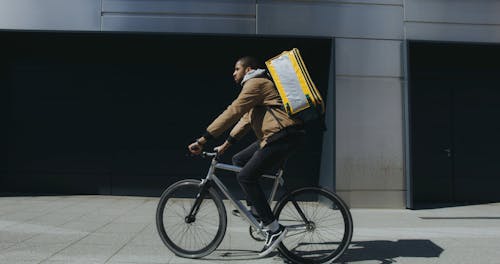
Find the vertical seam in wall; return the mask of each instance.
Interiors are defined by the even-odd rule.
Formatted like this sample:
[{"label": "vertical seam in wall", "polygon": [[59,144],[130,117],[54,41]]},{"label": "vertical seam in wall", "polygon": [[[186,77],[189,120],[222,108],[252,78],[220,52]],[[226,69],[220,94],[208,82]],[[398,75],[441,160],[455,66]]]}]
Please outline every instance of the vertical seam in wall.
[{"label": "vertical seam in wall", "polygon": [[402,55],[404,72],[402,101],[403,103],[403,166],[403,170],[405,183],[406,193],[406,199],[405,203],[407,208],[413,208],[412,198],[411,169],[411,157],[410,134],[410,112],[409,87],[409,44],[407,41],[403,41],[402,47],[403,57]]},{"label": "vertical seam in wall", "polygon": [[410,141],[410,126],[409,85],[409,44],[407,40],[406,15],[406,4],[407,0],[403,0],[403,36],[402,49],[403,57],[402,55],[403,83],[403,99],[402,97],[403,105],[403,171],[405,183],[406,191],[405,200],[406,198],[405,204],[406,208],[410,209],[413,208],[412,194],[411,173],[411,159],[410,155],[411,150]]},{"label": "vertical seam in wall", "polygon": [[412,194],[411,171],[411,157],[410,134],[410,112],[409,85],[409,44],[407,40],[406,13],[406,4],[407,0],[403,0],[403,42],[402,49],[403,55],[402,59],[404,79],[403,86],[403,118],[404,132],[403,136],[404,142],[403,141],[404,177],[406,189],[406,199],[405,203],[407,208],[413,208]]},{"label": "vertical seam in wall", "polygon": [[100,24],[100,31],[103,31],[103,15],[102,17],[103,9],[103,1],[105,0],[100,0],[100,10],[99,14]]},{"label": "vertical seam in wall", "polygon": [[[333,109],[331,116],[332,122],[332,133],[331,137],[332,143],[332,172],[333,176],[332,183],[332,188],[335,192],[337,185],[336,181],[337,177],[336,170],[337,166],[336,157],[336,114],[336,78],[337,80],[336,73],[336,41],[335,37],[332,37],[331,44],[331,49],[330,74],[329,74],[332,81],[331,86],[332,94],[333,98],[329,100],[331,100],[332,109]],[[350,204],[350,198],[349,201]]]},{"label": "vertical seam in wall", "polygon": [[320,161],[319,185],[331,191],[336,192],[336,178],[335,131],[335,90],[335,84],[336,80],[335,71],[335,38],[331,36],[330,46],[331,44],[330,62],[329,69],[327,90],[323,97],[327,99],[326,106],[325,121],[326,129],[323,133],[323,138]]},{"label": "vertical seam in wall", "polygon": [[255,33],[256,35],[259,34],[258,25],[258,0],[255,0]]},{"label": "vertical seam in wall", "polygon": [[404,42],[407,38],[406,23],[406,0],[403,0],[403,22],[402,20],[403,26],[403,40]]}]

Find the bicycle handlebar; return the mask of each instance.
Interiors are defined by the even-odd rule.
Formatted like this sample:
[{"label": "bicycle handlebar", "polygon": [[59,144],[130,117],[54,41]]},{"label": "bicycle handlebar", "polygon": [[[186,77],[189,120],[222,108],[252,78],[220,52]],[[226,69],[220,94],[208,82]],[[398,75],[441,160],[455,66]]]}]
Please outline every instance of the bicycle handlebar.
[{"label": "bicycle handlebar", "polygon": [[202,152],[201,156],[205,158],[206,157],[214,157],[218,156],[219,153],[217,152],[204,152],[206,151]]},{"label": "bicycle handlebar", "polygon": [[[215,157],[217,158],[219,154],[216,150],[216,152],[208,152],[204,151],[199,155],[203,158],[210,157]],[[190,149],[194,150],[196,150],[199,148],[197,147],[194,147]],[[191,156],[193,156],[192,153]]]}]

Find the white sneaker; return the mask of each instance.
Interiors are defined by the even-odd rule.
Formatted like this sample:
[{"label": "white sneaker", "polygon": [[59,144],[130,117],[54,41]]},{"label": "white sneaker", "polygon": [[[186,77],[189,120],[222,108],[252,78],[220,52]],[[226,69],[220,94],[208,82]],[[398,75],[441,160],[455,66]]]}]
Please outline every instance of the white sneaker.
[{"label": "white sneaker", "polygon": [[278,230],[274,232],[268,231],[266,237],[266,241],[264,247],[259,254],[259,257],[263,257],[267,255],[275,249],[285,237],[288,231],[284,226],[280,225]]}]

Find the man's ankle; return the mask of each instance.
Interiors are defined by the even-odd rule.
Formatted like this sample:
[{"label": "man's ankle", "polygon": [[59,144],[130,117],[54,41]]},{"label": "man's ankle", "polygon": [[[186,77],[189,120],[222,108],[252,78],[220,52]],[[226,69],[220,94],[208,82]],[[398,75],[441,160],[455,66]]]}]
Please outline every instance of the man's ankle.
[{"label": "man's ankle", "polygon": [[280,226],[277,220],[275,220],[269,224],[265,226],[266,229],[274,233],[274,232],[278,231]]}]

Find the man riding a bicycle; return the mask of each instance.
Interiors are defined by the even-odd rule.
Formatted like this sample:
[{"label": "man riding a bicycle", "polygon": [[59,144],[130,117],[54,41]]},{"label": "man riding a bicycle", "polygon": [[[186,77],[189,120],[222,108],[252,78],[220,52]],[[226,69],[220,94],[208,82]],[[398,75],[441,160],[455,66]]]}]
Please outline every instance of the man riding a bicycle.
[{"label": "man riding a bicycle", "polygon": [[290,117],[285,111],[280,97],[276,88],[264,69],[260,68],[256,59],[251,57],[241,57],[235,64],[233,75],[234,81],[242,86],[241,91],[237,97],[207,128],[205,133],[194,142],[188,146],[189,151],[194,154],[199,155],[202,151],[204,144],[209,140],[217,137],[234,125],[226,141],[215,149],[221,154],[225,152],[227,148],[243,137],[252,128],[258,140],[233,157],[234,165],[242,167],[237,179],[245,194],[248,203],[258,215],[267,231],[266,242],[260,254],[262,256],[269,254],[284,238],[287,232],[286,228],[278,223],[268,203],[264,193],[258,181],[264,172],[280,164],[302,144],[305,133],[301,120]]}]

